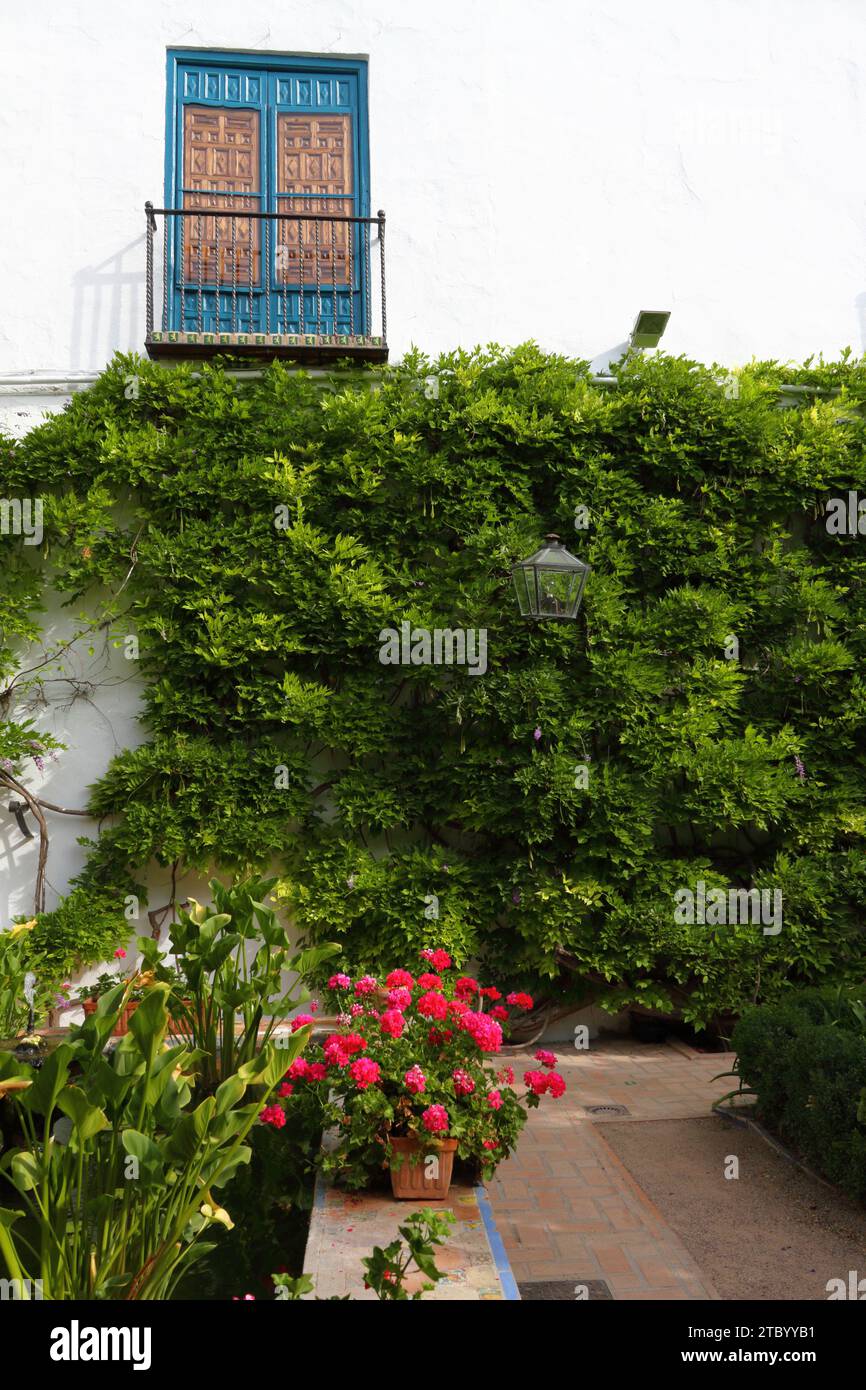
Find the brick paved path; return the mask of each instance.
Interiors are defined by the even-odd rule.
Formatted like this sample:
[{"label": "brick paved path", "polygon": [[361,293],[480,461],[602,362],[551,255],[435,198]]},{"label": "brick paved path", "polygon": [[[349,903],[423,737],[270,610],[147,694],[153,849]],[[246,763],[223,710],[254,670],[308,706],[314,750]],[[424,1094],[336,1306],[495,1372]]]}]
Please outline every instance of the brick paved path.
[{"label": "brick paved path", "polygon": [[[730,1067],[730,1054],[702,1055],[664,1045],[649,1046],[628,1039],[594,1042],[585,1053],[566,1046],[553,1048],[569,1090],[560,1100],[543,1099],[539,1108],[531,1113],[515,1154],[501,1166],[487,1188],[496,1221],[517,1280],[605,1279],[615,1299],[714,1299],[719,1297],[653,1203],[638,1186],[604,1139],[604,1118],[586,1116],[587,1106],[613,1104],[628,1107],[630,1121],[707,1116],[712,1102],[735,1086],[730,1077],[713,1082],[711,1078]],[[518,1080],[534,1063],[532,1049],[511,1058]]]}]

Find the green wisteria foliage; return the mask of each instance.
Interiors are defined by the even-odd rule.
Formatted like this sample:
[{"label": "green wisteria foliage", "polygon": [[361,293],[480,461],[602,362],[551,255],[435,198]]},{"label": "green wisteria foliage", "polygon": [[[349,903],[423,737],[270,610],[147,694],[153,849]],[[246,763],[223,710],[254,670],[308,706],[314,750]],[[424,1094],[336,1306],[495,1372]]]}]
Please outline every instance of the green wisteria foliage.
[{"label": "green wisteria foliage", "polygon": [[[541,994],[679,1009],[699,1024],[777,994],[788,982],[863,979],[866,808],[866,536],[858,534],[857,489],[866,497],[866,366],[849,361],[794,370],[767,362],[732,374],[661,356],[621,365],[616,386],[594,385],[589,367],[527,347],[455,353],[431,362],[416,353],[381,373],[345,372],[321,381],[274,364],[253,380],[208,367],[172,369],[121,357],[62,413],[6,449],[2,464],[6,495],[44,498],[44,540],[40,551],[4,536],[11,588],[0,599],[0,653],[27,628],[34,557],[71,603],[135,642],[148,742],[115,758],[90,794],[103,828],[82,876],[83,885],[126,892],[148,863],[230,871],[280,867],[279,895],[306,939],[342,941],[347,969],[402,965],[423,944],[442,944],[460,960],[483,957],[487,973]],[[592,568],[577,624],[529,624],[520,617],[509,573],[552,530]],[[677,909],[684,889],[710,903],[715,889],[781,892],[781,928]],[[487,642],[483,661],[438,662],[416,633],[459,629]],[[834,497],[854,521],[853,534],[827,512]],[[405,623],[420,663],[400,662]]]}]

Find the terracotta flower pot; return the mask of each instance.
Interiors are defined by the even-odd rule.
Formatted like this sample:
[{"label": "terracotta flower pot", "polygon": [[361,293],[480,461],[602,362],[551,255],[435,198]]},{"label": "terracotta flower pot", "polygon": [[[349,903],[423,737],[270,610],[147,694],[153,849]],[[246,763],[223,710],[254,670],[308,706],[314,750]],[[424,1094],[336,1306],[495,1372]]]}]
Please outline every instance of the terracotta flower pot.
[{"label": "terracotta flower pot", "polygon": [[[169,1032],[171,1036],[188,1040],[192,1039],[192,1026],[187,1016],[176,1017],[172,1014],[169,1019]],[[192,1001],[188,1000],[183,1001],[187,1009],[192,1009]]]},{"label": "terracotta flower pot", "polygon": [[[125,1007],[119,1016],[112,1032],[112,1036],[122,1036],[129,1032],[128,1024],[130,1016],[138,1008],[138,1001],[131,1001]],[[91,997],[83,1000],[82,1005],[85,1016],[93,1015],[98,1008],[98,999]]]},{"label": "terracotta flower pot", "polygon": [[[390,1138],[390,1173],[393,1196],[398,1199],[416,1199],[441,1200],[447,1197],[450,1186],[457,1143],[456,1139],[422,1141],[413,1136]],[[434,1168],[428,1161],[434,1157],[438,1162]]]},{"label": "terracotta flower pot", "polygon": [[131,1001],[125,1007],[118,1017],[118,1019],[112,1031],[112,1036],[122,1036],[128,1033],[129,1029],[129,1020],[132,1014],[138,1007],[138,1001]]}]

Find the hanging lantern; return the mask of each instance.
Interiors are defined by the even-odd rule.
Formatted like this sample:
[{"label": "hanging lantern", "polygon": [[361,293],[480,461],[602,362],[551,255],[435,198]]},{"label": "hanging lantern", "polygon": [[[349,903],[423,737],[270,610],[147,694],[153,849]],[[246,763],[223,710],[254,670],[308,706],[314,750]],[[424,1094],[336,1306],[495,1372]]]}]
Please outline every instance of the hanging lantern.
[{"label": "hanging lantern", "polygon": [[525,618],[536,621],[545,620],[572,622],[576,620],[590,566],[569,553],[555,533],[546,536],[544,545],[527,559],[517,564],[512,572],[521,614]]}]

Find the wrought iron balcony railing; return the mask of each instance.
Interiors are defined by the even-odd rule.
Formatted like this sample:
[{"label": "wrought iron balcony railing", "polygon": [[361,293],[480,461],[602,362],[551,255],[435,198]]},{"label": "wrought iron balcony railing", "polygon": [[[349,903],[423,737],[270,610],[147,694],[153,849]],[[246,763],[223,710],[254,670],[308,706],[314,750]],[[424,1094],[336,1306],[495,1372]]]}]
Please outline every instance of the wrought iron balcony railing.
[{"label": "wrought iron balcony railing", "polygon": [[151,357],[210,356],[220,353],[257,357],[283,356],[309,362],[325,362],[343,358],[384,362],[388,355],[385,280],[385,213],[381,211],[373,218],[310,211],[260,212],[233,205],[244,201],[242,193],[207,192],[210,206],[179,209],[156,208],[146,202],[146,349]]}]

